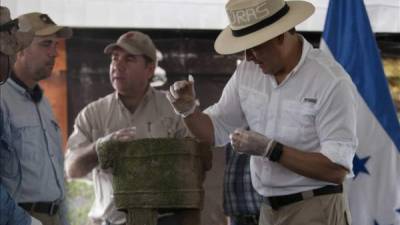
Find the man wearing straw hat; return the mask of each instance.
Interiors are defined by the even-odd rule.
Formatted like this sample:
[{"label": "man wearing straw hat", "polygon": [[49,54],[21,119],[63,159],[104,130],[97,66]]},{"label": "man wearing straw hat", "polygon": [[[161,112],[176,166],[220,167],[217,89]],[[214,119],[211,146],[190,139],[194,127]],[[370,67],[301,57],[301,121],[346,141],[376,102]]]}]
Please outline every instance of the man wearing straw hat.
[{"label": "man wearing straw hat", "polygon": [[[0,6],[0,85],[2,85],[8,78],[15,60],[15,54],[19,51],[27,47],[31,43],[33,36],[32,32],[21,32],[18,28],[18,20],[11,20],[9,9],[6,7]],[[5,187],[0,181],[0,224],[15,225],[41,225],[40,221],[29,215],[28,213],[18,206]],[[2,131],[2,123],[0,126],[0,138]],[[0,99],[1,97],[1,86],[0,88]]]},{"label": "man wearing straw hat", "polygon": [[58,26],[45,14],[39,13],[28,13],[18,17],[18,25],[21,30],[27,30],[34,33],[32,43],[26,48],[17,53],[14,67],[9,79],[2,87],[1,103],[2,139],[0,164],[1,166],[0,175],[2,183],[12,195],[16,202],[33,216],[37,218],[45,225],[63,225],[67,224],[64,202],[65,193],[63,168],[64,164],[60,131],[50,105],[38,84],[39,81],[49,77],[53,68],[57,54],[56,46],[59,39],[71,37],[73,31],[69,28]]},{"label": "man wearing straw hat", "polygon": [[9,8],[2,6],[0,6],[0,60],[1,64],[0,79],[0,84],[3,84],[8,78],[11,72],[13,65],[15,61],[15,54],[28,46],[31,42],[33,37],[32,32],[21,32],[18,28],[18,19],[11,20],[10,15]]},{"label": "man wearing straw hat", "polygon": [[[348,208],[344,197],[342,184],[345,179],[352,177],[352,162],[357,145],[356,130],[356,108],[358,104],[355,100],[356,90],[349,76],[335,60],[318,49],[313,49],[310,43],[297,33],[294,27],[313,14],[314,8],[312,4],[304,1],[260,0],[231,0],[225,5],[231,25],[222,31],[215,42],[215,49],[219,54],[245,53],[246,60],[240,64],[225,87],[219,102],[202,112],[197,109],[193,80],[176,82],[171,87],[167,96],[178,114],[185,118],[185,123],[194,135],[204,141],[218,145],[223,145],[230,141],[235,151],[251,155],[250,165],[253,185],[262,198],[259,225],[307,225],[311,224],[336,225],[350,224]],[[243,128],[250,127],[248,131]]]}]

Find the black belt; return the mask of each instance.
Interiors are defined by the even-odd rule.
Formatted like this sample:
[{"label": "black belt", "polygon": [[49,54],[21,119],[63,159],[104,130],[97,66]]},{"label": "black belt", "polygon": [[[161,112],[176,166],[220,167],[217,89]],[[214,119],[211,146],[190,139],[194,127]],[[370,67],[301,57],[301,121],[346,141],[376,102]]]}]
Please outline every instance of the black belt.
[{"label": "black belt", "polygon": [[35,212],[40,213],[49,214],[47,215],[51,216],[55,215],[58,211],[60,207],[60,206],[59,202],[36,202],[34,203],[27,202],[23,203],[19,203],[18,205],[27,211]]},{"label": "black belt", "polygon": [[293,194],[281,196],[266,197],[262,197],[264,203],[268,204],[273,208],[271,209],[277,210],[281,207],[297,202],[316,196],[331,194],[338,193],[342,193],[343,189],[342,185],[328,185],[323,187],[316,189]]}]

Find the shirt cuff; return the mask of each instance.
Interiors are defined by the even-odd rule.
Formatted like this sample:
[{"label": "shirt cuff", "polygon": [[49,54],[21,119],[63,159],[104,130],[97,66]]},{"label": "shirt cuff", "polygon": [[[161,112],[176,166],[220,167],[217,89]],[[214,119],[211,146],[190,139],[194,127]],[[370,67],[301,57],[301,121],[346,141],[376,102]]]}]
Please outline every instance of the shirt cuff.
[{"label": "shirt cuff", "polygon": [[350,176],[352,173],[353,163],[353,159],[355,154],[356,148],[356,144],[352,142],[339,142],[329,141],[321,144],[322,147],[321,152],[326,157],[333,162],[342,166],[348,169]]}]

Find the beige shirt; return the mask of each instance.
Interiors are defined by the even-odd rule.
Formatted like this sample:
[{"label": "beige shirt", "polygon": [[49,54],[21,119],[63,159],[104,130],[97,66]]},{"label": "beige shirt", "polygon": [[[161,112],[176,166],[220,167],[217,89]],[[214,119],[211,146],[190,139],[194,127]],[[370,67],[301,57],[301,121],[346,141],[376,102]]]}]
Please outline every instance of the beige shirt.
[{"label": "beige shirt", "polygon": [[[77,116],[74,126],[74,130],[69,139],[67,144],[68,152],[86,146],[111,133],[120,129],[135,126],[137,131],[137,138],[184,137],[189,135],[189,133],[180,117],[175,114],[163,92],[149,88],[141,103],[133,114],[126,108],[118,97],[117,93],[110,94],[86,106]],[[114,203],[112,185],[112,176],[109,171],[103,170],[98,166],[93,171],[93,178],[95,193],[95,201],[88,216],[96,221],[100,220],[118,224],[126,222],[124,213],[117,211]]]}]

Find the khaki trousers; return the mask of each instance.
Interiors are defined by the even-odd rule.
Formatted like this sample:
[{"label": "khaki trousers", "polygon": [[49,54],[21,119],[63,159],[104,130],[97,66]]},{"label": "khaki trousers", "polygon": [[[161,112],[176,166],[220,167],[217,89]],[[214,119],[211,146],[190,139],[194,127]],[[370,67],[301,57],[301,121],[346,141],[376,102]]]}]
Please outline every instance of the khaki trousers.
[{"label": "khaki trousers", "polygon": [[338,194],[332,194],[317,196],[285,206],[277,210],[273,210],[270,206],[263,202],[261,206],[259,225],[351,225],[350,217],[350,213],[347,206],[347,202],[342,193]]},{"label": "khaki trousers", "polygon": [[52,216],[49,215],[44,213],[40,213],[29,211],[30,216],[31,215],[40,221],[44,225],[62,225],[59,214],[58,213]]}]

